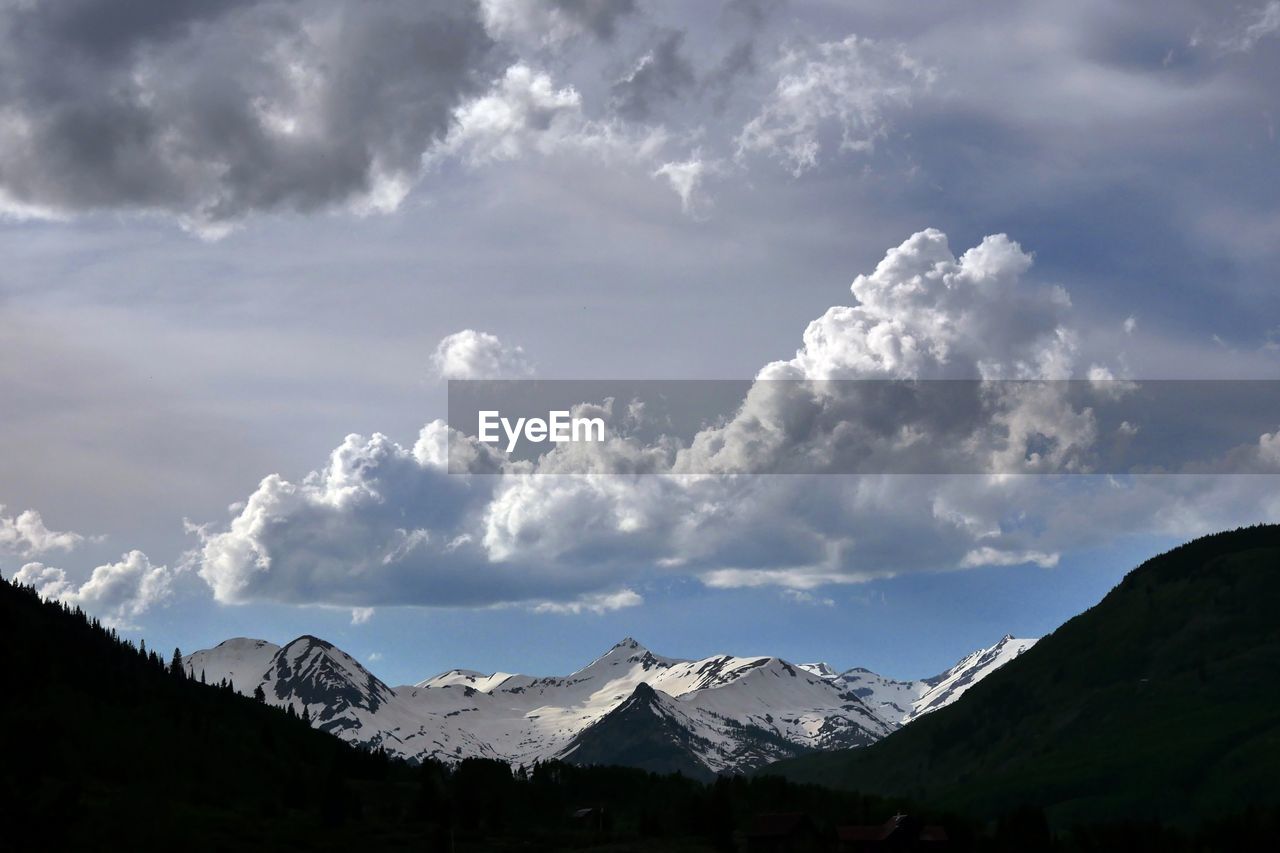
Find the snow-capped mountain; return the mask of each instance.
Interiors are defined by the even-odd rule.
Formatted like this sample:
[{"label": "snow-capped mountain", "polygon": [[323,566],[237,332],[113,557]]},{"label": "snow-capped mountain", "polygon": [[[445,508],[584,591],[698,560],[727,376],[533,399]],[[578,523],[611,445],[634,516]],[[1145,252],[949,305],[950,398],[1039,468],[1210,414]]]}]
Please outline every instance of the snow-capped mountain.
[{"label": "snow-capped mountain", "polygon": [[225,679],[229,680],[238,692],[251,695],[255,687],[262,683],[267,670],[280,647],[267,641],[245,638],[234,638],[225,641],[213,649],[199,651],[183,658],[187,669],[196,678],[203,676],[211,683],[217,683]]},{"label": "snow-capped mountain", "polygon": [[801,665],[804,669],[854,693],[875,711],[881,718],[899,727],[920,716],[952,703],[977,682],[1032,647],[1037,640],[1016,638],[1006,634],[995,646],[974,651],[942,674],[927,679],[908,681],[890,679],[863,668],[853,668],[839,674],[825,663]]},{"label": "snow-capped mountain", "polygon": [[692,661],[658,656],[629,637],[571,676],[548,677],[452,670],[415,684],[391,688],[345,652],[318,638],[304,635],[282,647],[260,640],[237,638],[185,658],[189,673],[215,683],[227,678],[236,690],[249,696],[260,686],[269,702],[307,711],[315,726],[357,744],[382,748],[410,760],[490,757],[522,766],[553,757],[580,763],[619,763],[703,776],[748,769],[800,753],[870,744],[922,713],[942,707],[1034,642],[1007,638],[992,648],[977,651],[934,679],[901,683],[858,668],[839,673],[824,664],[794,665],[775,657],[716,656]]}]

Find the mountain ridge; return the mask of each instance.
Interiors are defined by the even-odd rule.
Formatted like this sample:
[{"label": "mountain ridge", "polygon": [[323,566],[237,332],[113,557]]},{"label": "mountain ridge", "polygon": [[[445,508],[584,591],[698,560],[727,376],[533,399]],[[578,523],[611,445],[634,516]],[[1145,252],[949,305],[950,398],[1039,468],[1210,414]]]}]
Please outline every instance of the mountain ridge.
[{"label": "mountain ridge", "polygon": [[[430,758],[454,763],[466,757],[497,758],[521,766],[551,759],[659,766],[706,779],[720,772],[740,772],[803,753],[872,744],[913,719],[917,712],[885,701],[885,690],[906,690],[916,699],[930,694],[929,680],[897,682],[857,668],[838,673],[826,665],[795,665],[779,657],[719,654],[695,660],[658,655],[629,635],[568,676],[539,676],[453,668],[413,684],[391,687],[345,651],[318,637],[303,635],[281,646],[256,638],[234,638],[184,657],[184,665],[194,678],[225,679],[246,696],[261,688],[268,701],[306,714],[315,726],[360,746],[381,749],[416,763]],[[599,734],[620,729],[619,719],[644,720],[652,743],[666,757],[659,761],[608,752],[625,740]],[[969,654],[934,680],[962,671],[972,681],[981,680],[1000,658],[998,645]],[[939,708],[960,695],[938,697]],[[987,668],[965,666],[982,660]],[[667,747],[680,743],[679,756]]]}]

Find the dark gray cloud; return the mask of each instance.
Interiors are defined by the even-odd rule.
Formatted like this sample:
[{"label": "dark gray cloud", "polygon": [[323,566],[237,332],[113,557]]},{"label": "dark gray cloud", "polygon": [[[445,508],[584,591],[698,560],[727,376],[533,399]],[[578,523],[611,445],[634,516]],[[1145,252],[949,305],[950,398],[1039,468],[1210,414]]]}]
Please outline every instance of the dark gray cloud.
[{"label": "dark gray cloud", "polygon": [[135,0],[126,4],[103,2],[99,0],[69,0],[57,3],[39,3],[26,5],[13,14],[11,31],[17,40],[70,50],[78,56],[110,62],[147,44],[164,41],[186,33],[197,24],[216,19],[237,8],[250,5],[256,0]]},{"label": "dark gray cloud", "polygon": [[180,215],[198,226],[228,222],[252,211],[311,211],[339,205],[392,208],[417,175],[422,152],[446,134],[455,108],[494,76],[494,50],[474,4],[458,0],[384,0],[374,3],[345,4],[320,0],[278,0],[118,4],[99,0],[81,0],[73,4],[33,4],[9,10],[0,24],[0,112],[0,198],[10,210],[66,213],[97,209],[156,210]]},{"label": "dark gray cloud", "polygon": [[593,35],[598,41],[609,42],[615,38],[624,19],[634,14],[638,8],[635,0],[478,0],[483,18],[490,32],[500,39],[512,39],[527,45],[555,46],[585,34]]},{"label": "dark gray cloud", "polygon": [[696,78],[692,62],[683,54],[684,32],[670,29],[661,35],[653,45],[637,61],[628,74],[613,84],[612,91],[614,109],[618,115],[630,120],[645,121],[653,117],[665,102],[673,100],[694,87]]},{"label": "dark gray cloud", "polygon": [[724,4],[724,10],[726,17],[743,22],[752,28],[757,28],[763,25],[774,13],[785,5],[785,0],[727,0]]},{"label": "dark gray cloud", "polygon": [[548,0],[550,5],[600,38],[611,39],[615,34],[620,19],[636,11],[636,3],[632,0]]},{"label": "dark gray cloud", "polygon": [[756,47],[753,41],[747,40],[736,44],[726,52],[722,59],[703,77],[702,88],[709,94],[716,109],[723,110],[734,92],[738,77],[754,74],[757,70]]}]

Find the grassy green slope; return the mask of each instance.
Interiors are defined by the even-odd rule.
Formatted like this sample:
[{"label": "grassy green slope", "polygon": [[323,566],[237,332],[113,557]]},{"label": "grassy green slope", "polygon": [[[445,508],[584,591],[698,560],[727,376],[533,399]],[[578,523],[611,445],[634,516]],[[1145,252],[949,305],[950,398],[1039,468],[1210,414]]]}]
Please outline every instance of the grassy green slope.
[{"label": "grassy green slope", "polygon": [[1053,823],[1130,818],[1182,821],[1280,801],[1280,601],[1280,526],[1265,526],[1208,536],[1148,561],[1132,572],[1096,606],[1074,618],[1017,659],[973,688],[957,703],[917,721],[870,748],[796,758],[767,768],[793,779],[878,793],[909,796],[979,815],[995,815],[1024,802],[1045,808]]}]

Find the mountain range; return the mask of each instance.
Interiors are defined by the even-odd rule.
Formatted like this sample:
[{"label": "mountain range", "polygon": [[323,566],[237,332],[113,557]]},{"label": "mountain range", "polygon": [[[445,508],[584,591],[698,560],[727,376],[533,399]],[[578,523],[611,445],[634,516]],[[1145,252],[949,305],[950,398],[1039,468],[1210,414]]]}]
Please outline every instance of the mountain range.
[{"label": "mountain range", "polygon": [[[306,636],[285,646],[245,639],[169,664],[72,606],[40,598],[36,590],[0,579],[0,647],[5,649],[11,700],[0,706],[0,848],[35,849],[583,849],[603,825],[585,827],[575,815],[599,807],[614,819],[607,849],[723,849],[770,811],[806,812],[830,836],[852,816],[865,828],[904,813],[944,825],[958,849],[1041,851],[1155,850],[1172,853],[1280,850],[1280,801],[1274,777],[1280,762],[1280,710],[1273,675],[1280,667],[1280,526],[1262,526],[1205,537],[1145,562],[1100,602],[1030,647],[1009,638],[932,680],[896,683],[867,672],[757,658],[663,659],[627,640],[572,676],[546,679],[452,671],[415,685],[392,689],[332,645]],[[402,740],[426,756],[449,756],[426,743],[460,731],[499,755],[533,730],[553,757],[524,772],[482,757],[410,765],[351,745]],[[805,729],[795,710],[843,693],[840,721]],[[755,772],[699,783],[712,768],[794,753]],[[815,743],[855,743],[874,719],[893,731],[867,746],[819,750]],[[796,743],[795,730],[808,731],[810,743]],[[397,714],[414,725],[394,731]],[[201,660],[215,669],[185,670]],[[442,732],[441,717],[460,728]]]},{"label": "mountain range", "polygon": [[521,767],[556,758],[579,764],[618,764],[702,778],[754,769],[777,760],[812,752],[870,745],[926,713],[948,706],[979,681],[1032,646],[1036,641],[1005,636],[994,646],[971,653],[941,675],[921,680],[899,682],[859,667],[839,673],[825,663],[793,664],[780,658],[719,655],[694,661],[660,656],[628,637],[570,676],[544,677],[454,669],[412,685],[388,686],[348,653],[319,638],[304,635],[281,647],[259,639],[236,638],[186,656],[183,663],[192,677],[216,683],[227,680],[236,691],[250,696],[260,689],[269,703],[305,712],[314,726],[361,747],[376,748],[417,763],[432,758],[453,764],[465,758],[493,758]]}]

